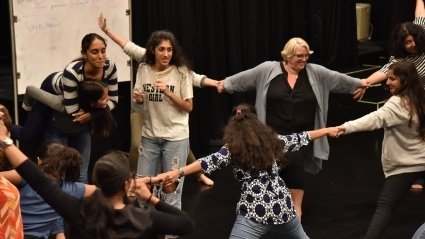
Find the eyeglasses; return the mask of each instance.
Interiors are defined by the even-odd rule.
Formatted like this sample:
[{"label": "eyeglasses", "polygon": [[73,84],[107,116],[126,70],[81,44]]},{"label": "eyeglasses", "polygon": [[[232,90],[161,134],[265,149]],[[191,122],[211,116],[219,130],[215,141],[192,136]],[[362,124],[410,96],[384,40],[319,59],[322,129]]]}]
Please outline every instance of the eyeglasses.
[{"label": "eyeglasses", "polygon": [[306,58],[304,59],[308,60],[310,56],[310,54],[304,54],[306,55],[302,54],[297,54],[299,55],[294,55],[296,58],[300,60]]}]

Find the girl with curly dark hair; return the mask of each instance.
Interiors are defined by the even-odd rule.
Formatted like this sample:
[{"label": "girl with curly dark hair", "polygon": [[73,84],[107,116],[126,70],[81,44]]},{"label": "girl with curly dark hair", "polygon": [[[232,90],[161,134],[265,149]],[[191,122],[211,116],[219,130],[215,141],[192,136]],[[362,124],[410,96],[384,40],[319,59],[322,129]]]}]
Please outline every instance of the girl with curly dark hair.
[{"label": "girl with curly dark hair", "polygon": [[166,173],[161,176],[167,178],[167,184],[175,182],[179,178],[200,171],[210,174],[214,171],[230,165],[233,169],[235,178],[242,182],[240,199],[237,205],[237,218],[229,238],[259,238],[268,231],[274,231],[282,238],[308,238],[302,227],[299,219],[296,215],[294,205],[288,189],[279,174],[280,168],[285,165],[285,152],[296,151],[302,147],[307,145],[313,140],[327,135],[336,136],[337,127],[326,128],[287,135],[278,135],[269,127],[258,120],[253,106],[243,104],[234,108],[235,115],[231,117],[225,129],[223,140],[225,144],[219,151],[208,156],[199,159],[194,163]]}]

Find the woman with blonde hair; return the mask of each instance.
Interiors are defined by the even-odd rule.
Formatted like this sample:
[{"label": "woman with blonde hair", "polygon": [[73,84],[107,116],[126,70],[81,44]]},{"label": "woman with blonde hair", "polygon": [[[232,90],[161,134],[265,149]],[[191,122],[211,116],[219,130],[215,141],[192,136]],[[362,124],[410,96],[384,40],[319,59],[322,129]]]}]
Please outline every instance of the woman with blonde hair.
[{"label": "woman with blonde hair", "polygon": [[[352,93],[360,87],[367,87],[367,82],[326,68],[320,65],[307,62],[313,52],[306,41],[298,37],[294,37],[287,42],[281,52],[282,61],[267,61],[255,67],[225,78],[221,83],[221,89],[230,93],[256,90],[256,97],[255,106],[258,114],[259,120],[269,126],[281,135],[326,127],[329,97],[330,93]],[[318,173],[321,169],[323,160],[327,160],[329,155],[329,146],[326,136],[317,140],[312,144],[296,152],[288,152],[287,156],[289,163],[280,175],[285,181],[290,189],[298,218],[302,217],[302,202],[304,191],[305,172]]]}]

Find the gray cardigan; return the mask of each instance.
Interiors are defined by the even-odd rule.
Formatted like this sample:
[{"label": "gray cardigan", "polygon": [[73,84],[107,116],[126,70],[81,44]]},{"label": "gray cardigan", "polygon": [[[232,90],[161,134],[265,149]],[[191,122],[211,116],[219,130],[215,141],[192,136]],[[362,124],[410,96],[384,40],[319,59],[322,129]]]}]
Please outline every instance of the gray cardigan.
[{"label": "gray cardigan", "polygon": [[[361,84],[360,79],[351,77],[345,74],[337,72],[316,64],[308,63],[306,67],[308,78],[318,103],[315,114],[315,120],[314,125],[315,129],[326,127],[329,95],[331,93],[353,93]],[[256,90],[256,100],[255,105],[259,119],[264,123],[266,122],[266,96],[270,82],[274,78],[278,75],[283,73],[280,64],[282,62],[274,61],[267,61],[253,68],[236,74],[224,79],[224,88],[229,93]],[[329,155],[329,146],[327,137],[323,137],[314,141],[313,146],[313,156],[312,160],[306,160],[305,171],[312,173],[318,173],[322,166],[322,160],[327,160]]]}]

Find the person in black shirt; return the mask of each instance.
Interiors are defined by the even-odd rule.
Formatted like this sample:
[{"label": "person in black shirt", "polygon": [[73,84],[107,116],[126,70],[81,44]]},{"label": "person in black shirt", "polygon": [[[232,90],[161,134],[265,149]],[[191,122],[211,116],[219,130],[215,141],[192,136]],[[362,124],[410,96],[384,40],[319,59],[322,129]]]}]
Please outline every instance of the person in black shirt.
[{"label": "person in black shirt", "polygon": [[[128,160],[125,154],[117,151],[112,152],[102,157],[96,162],[93,172],[93,181],[98,188],[93,195],[85,199],[79,199],[63,192],[50,181],[31,160],[26,157],[11,141],[8,137],[9,133],[3,121],[3,114],[0,113],[0,146],[9,161],[19,173],[41,197],[55,209],[70,225],[71,238],[127,238],[155,238],[162,234],[185,235],[191,233],[194,228],[193,221],[186,213],[161,201],[150,193],[147,184],[161,182],[161,177],[149,177],[134,179],[131,176]],[[129,193],[154,206],[146,208],[137,207],[132,204],[126,204],[124,199]]]}]

